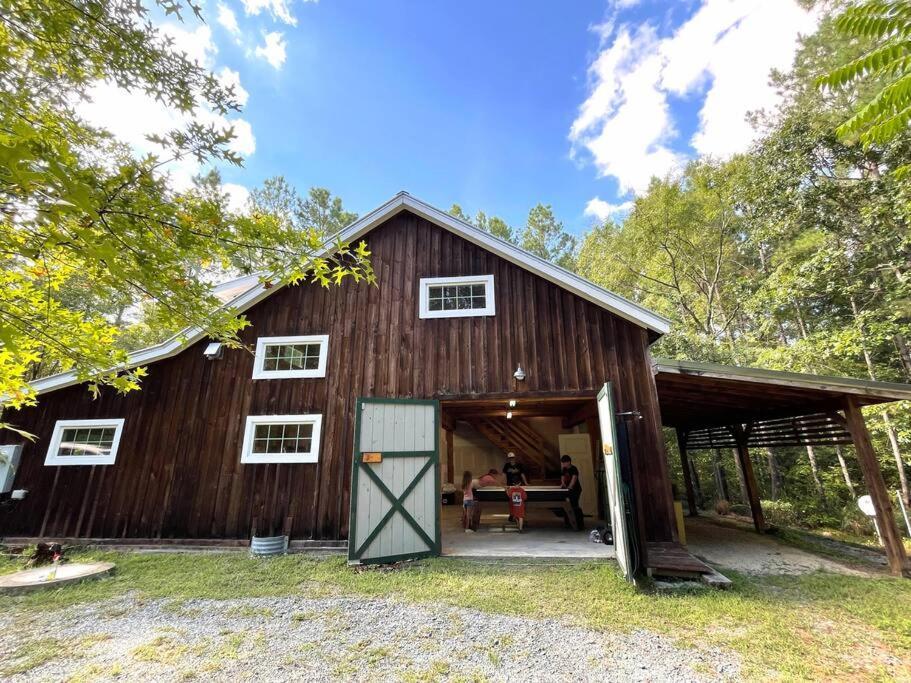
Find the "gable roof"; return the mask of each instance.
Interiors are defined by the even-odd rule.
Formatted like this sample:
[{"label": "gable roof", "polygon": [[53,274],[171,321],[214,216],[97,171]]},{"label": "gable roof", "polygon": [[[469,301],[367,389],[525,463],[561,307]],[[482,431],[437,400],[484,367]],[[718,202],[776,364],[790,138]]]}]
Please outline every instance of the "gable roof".
[{"label": "gable roof", "polygon": [[[649,331],[653,339],[669,331],[671,323],[668,319],[547,261],[411,196],[404,190],[376,209],[364,215],[335,236],[345,242],[354,242],[385,221],[403,211],[407,210],[577,295]],[[218,285],[215,295],[225,301],[225,307],[241,313],[255,305],[280,288],[265,285],[252,275]],[[154,346],[131,353],[125,368],[135,367],[174,356],[206,336],[206,332],[199,328],[191,327]],[[80,383],[75,372],[71,371],[35,380],[30,385],[39,394]],[[323,253],[330,253],[336,243],[332,240],[328,242]]]}]

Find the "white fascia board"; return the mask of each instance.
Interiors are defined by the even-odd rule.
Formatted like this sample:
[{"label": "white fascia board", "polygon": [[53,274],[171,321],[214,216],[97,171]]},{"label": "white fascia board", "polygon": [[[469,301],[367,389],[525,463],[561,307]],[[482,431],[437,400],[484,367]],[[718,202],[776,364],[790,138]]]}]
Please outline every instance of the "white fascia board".
[{"label": "white fascia board", "polygon": [[[333,253],[337,240],[352,242],[389,218],[406,209],[455,234],[631,322],[660,334],[665,334],[671,329],[669,320],[564,269],[525,251],[470,224],[460,220],[404,192],[399,192],[394,197],[357,220],[324,245],[321,255]],[[160,344],[131,353],[123,370],[174,356],[207,335],[204,331],[197,328],[188,328]],[[280,288],[259,283],[224,305],[240,314]],[[39,394],[80,383],[75,372],[71,371],[33,381],[30,386]]]},{"label": "white fascia board", "polygon": [[[185,329],[161,343],[129,354],[127,363],[117,370],[125,370],[174,356],[206,336],[206,331],[194,327]],[[31,388],[39,395],[51,391],[82,383],[74,371],[70,371],[32,381]],[[265,298],[277,288],[260,283],[223,306],[241,313]]]},{"label": "white fascia board", "polygon": [[748,367],[730,366],[719,364],[688,361],[656,359],[654,364],[658,373],[700,376],[761,384],[768,384],[874,397],[889,400],[911,400],[911,384],[906,384],[878,381],[815,375]]},{"label": "white fascia board", "polygon": [[670,329],[670,320],[596,285],[575,274],[521,249],[470,224],[460,220],[405,193],[399,193],[396,197],[350,226],[340,235],[343,241],[350,242],[365,234],[379,223],[406,208],[435,224],[543,278],[631,322],[660,334],[666,334]]}]

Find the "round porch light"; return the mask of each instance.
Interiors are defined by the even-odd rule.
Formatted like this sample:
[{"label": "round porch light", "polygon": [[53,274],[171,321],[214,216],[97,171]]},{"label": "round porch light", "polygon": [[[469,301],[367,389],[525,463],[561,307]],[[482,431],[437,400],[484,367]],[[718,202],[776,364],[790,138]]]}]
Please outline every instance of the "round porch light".
[{"label": "round porch light", "polygon": [[526,372],[521,368],[520,364],[514,374],[514,378],[518,381],[524,381],[526,377]]}]

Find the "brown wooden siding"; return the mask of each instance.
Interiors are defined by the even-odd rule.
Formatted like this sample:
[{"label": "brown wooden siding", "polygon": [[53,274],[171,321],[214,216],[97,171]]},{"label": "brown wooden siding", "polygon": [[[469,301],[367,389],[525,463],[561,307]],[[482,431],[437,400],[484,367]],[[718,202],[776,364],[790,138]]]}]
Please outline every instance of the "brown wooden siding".
[{"label": "brown wooden siding", "polygon": [[[4,535],[159,538],[247,538],[256,522],[259,531],[280,530],[289,516],[293,538],[345,538],[356,396],[418,397],[467,396],[512,392],[512,373],[520,363],[528,375],[518,395],[597,390],[606,380],[614,381],[618,410],[640,412],[644,419],[631,423],[631,442],[643,497],[647,494],[646,525],[651,540],[669,540],[673,533],[670,487],[646,331],[412,214],[403,211],[367,235],[380,286],[348,284],[328,290],[310,285],[282,288],[246,313],[252,324],[241,336],[252,347],[258,335],[329,334],[327,376],[322,379],[252,380],[253,355],[243,350],[227,350],[222,360],[206,361],[201,341],[175,357],[150,365],[142,390],[122,397],[107,389],[94,401],[83,386],[63,389],[40,397],[39,406],[8,415],[10,421],[40,437],[36,444],[26,444],[15,486],[29,490],[28,498],[0,515]],[[311,412],[324,414],[319,463],[315,464],[240,464],[239,456],[245,418],[250,414],[298,414]],[[45,451],[56,420],[122,416],[126,421],[115,466],[44,467]],[[418,281],[420,277],[495,274],[496,316],[421,320],[418,316]]]}]

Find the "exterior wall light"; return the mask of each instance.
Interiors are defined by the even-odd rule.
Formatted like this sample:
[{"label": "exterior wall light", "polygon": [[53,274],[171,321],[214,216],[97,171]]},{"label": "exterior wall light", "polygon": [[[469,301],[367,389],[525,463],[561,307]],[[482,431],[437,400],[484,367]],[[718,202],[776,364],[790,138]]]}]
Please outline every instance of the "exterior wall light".
[{"label": "exterior wall light", "polygon": [[526,372],[521,368],[520,364],[514,374],[514,378],[518,381],[524,381],[526,377]]}]

